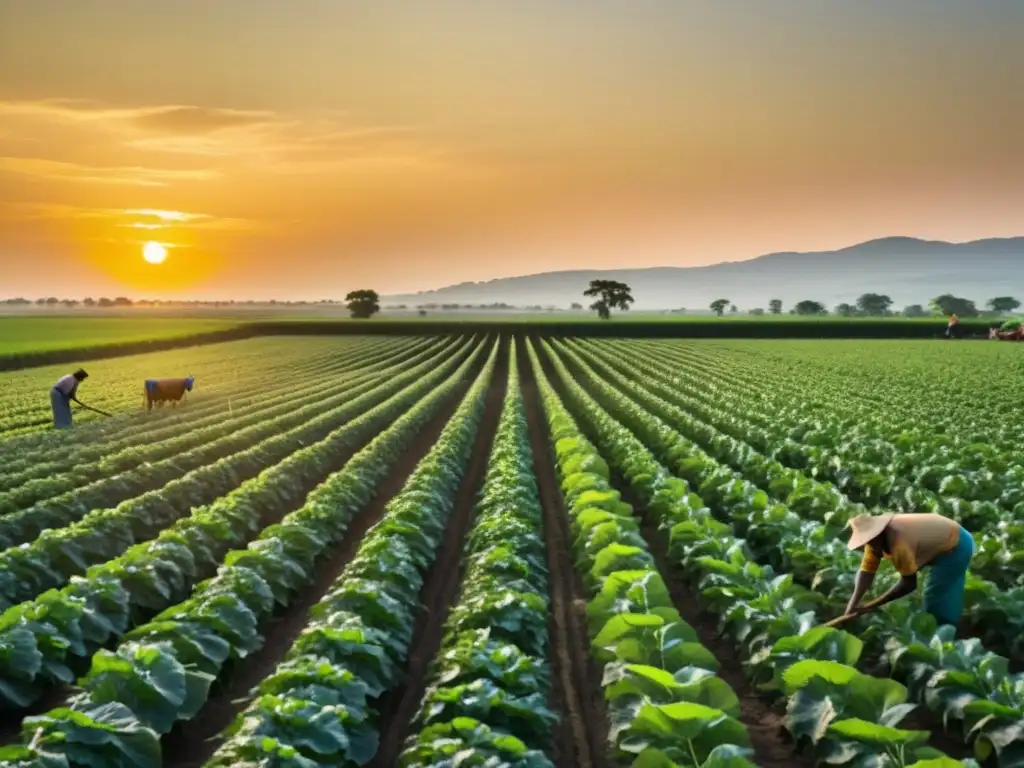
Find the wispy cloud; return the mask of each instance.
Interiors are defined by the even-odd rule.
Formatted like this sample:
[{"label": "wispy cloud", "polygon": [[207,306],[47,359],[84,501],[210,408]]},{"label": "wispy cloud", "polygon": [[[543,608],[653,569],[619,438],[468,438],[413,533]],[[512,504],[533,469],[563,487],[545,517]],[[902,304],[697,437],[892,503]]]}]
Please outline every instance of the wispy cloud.
[{"label": "wispy cloud", "polygon": [[268,112],[213,108],[183,105],[169,105],[129,107],[111,107],[94,101],[71,99],[47,99],[31,101],[0,101],[0,115],[17,115],[79,123],[101,123],[110,126],[118,124],[137,126],[140,130],[190,134],[210,132],[228,128],[275,121],[275,114]]},{"label": "wispy cloud", "polygon": [[276,115],[269,112],[242,111],[227,109],[213,109],[191,106],[169,106],[139,110],[133,121],[139,128],[145,131],[192,135],[209,133],[227,129],[277,123]]},{"label": "wispy cloud", "polygon": [[137,166],[122,166],[112,167],[92,166],[33,157],[0,157],[0,171],[44,179],[69,182],[154,187],[165,187],[174,182],[189,181],[206,181],[217,178],[221,175],[216,170],[195,170],[165,169]]},{"label": "wispy cloud", "polygon": [[110,223],[122,228],[153,230],[168,229],[191,229],[230,230],[251,229],[256,226],[255,222],[240,218],[216,216],[202,213],[157,209],[123,209],[35,203],[11,203],[0,206],[0,220],[51,220],[55,221],[88,220]]},{"label": "wispy cloud", "polygon": [[203,214],[190,213],[179,211],[156,209],[130,209],[122,212],[126,215],[158,219],[163,222],[187,222],[211,218]]},{"label": "wispy cloud", "polygon": [[191,156],[258,169],[265,172],[297,174],[347,169],[354,164],[401,165],[434,164],[450,151],[442,151],[437,138],[412,125],[361,125],[349,114],[331,110],[315,114],[289,115],[274,112],[179,105],[113,107],[89,101],[66,99],[0,102],[0,117],[10,116],[73,128],[89,129],[105,135],[107,144],[135,152],[151,161],[155,153]]}]

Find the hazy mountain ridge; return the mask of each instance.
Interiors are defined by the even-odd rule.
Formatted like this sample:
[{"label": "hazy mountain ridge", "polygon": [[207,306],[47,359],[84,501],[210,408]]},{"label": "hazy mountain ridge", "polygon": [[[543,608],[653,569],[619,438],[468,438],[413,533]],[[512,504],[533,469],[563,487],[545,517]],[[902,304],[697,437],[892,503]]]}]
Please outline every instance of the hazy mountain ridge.
[{"label": "hazy mountain ridge", "polygon": [[954,243],[905,237],[886,237],[832,251],[769,253],[749,260],[725,262],[701,267],[657,267],[605,270],[566,270],[452,285],[430,291],[384,296],[385,303],[423,304],[428,303],[554,305],[567,308],[572,302],[587,303],[581,293],[592,278],[621,280],[632,287],[637,309],[704,308],[715,298],[726,298],[744,309],[767,306],[769,299],[780,298],[788,305],[803,299],[815,299],[830,307],[844,301],[852,303],[861,293],[874,292],[891,295],[898,309],[908,304],[925,304],[934,296],[950,292],[976,301],[980,307],[995,295],[1016,295],[1024,301],[1024,236]]}]

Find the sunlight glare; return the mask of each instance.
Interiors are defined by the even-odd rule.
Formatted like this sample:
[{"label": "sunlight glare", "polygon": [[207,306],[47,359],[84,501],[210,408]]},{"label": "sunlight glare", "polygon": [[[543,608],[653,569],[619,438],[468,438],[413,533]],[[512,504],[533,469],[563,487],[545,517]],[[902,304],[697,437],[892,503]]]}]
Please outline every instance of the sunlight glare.
[{"label": "sunlight glare", "polygon": [[143,248],[143,257],[145,261],[151,264],[162,264],[167,258],[167,248],[162,244],[154,241],[150,241],[145,244]]}]

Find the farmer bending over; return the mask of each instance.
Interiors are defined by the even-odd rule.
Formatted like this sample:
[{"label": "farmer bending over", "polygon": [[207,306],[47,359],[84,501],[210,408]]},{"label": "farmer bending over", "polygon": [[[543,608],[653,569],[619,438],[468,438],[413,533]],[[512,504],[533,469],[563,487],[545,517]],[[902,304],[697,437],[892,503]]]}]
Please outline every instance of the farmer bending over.
[{"label": "farmer bending over", "polygon": [[77,391],[80,383],[89,377],[85,370],[79,369],[74,373],[61,377],[51,390],[50,397],[54,420],[54,425],[58,430],[72,427],[72,413],[70,405],[72,401],[81,404],[77,397]]},{"label": "farmer bending over", "polygon": [[[913,593],[917,587],[917,574],[923,567],[930,567],[924,589],[924,610],[936,618],[939,624],[957,625],[963,611],[963,596],[967,571],[974,552],[974,540],[968,531],[954,521],[937,514],[887,514],[878,516],[860,515],[850,521],[852,533],[848,546],[850,550],[864,549],[863,559],[856,577],[854,590],[846,609],[846,614],[829,625],[836,626],[873,609]],[[882,558],[890,560],[901,577],[898,583],[883,596],[862,606],[861,601],[871,586]]]}]

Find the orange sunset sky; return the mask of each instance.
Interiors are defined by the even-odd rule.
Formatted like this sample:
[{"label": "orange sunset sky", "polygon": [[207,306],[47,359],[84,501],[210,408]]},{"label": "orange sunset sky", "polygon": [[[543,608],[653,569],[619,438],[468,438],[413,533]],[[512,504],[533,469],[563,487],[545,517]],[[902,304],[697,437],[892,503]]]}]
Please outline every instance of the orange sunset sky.
[{"label": "orange sunset sky", "polygon": [[[703,264],[779,250],[825,250],[888,234],[955,240],[1024,234],[1024,3],[1019,0],[714,0],[167,0],[0,0],[0,295],[238,298],[337,298],[355,287],[389,293],[554,269]],[[144,263],[140,251],[147,240],[166,244],[170,256],[160,267]]]}]

